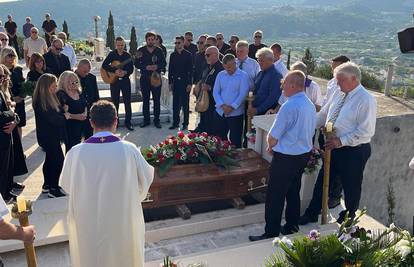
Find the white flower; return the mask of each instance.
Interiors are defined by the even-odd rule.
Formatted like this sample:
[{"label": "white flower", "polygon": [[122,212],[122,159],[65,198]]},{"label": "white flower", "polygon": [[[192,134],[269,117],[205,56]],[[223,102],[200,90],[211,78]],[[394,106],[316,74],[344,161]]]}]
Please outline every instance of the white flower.
[{"label": "white flower", "polygon": [[293,245],[292,241],[288,238],[285,236],[281,239],[281,243],[282,241],[287,247],[291,248]]},{"label": "white flower", "polygon": [[351,239],[352,239],[351,235],[344,233],[346,234],[342,234],[339,238],[339,239],[341,242],[345,242]]},{"label": "white flower", "polygon": [[273,239],[272,244],[274,247],[278,245],[281,241],[279,237],[277,237]]},{"label": "white flower", "polygon": [[397,228],[396,227],[394,223],[391,223],[389,227],[389,229],[393,230],[393,229]]}]

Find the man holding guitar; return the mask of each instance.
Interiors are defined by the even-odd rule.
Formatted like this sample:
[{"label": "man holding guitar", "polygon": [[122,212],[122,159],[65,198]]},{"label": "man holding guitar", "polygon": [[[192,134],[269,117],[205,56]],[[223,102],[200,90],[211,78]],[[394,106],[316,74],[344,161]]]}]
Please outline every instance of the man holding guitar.
[{"label": "man holding guitar", "polygon": [[123,37],[116,37],[116,49],[110,52],[103,62],[102,65],[102,69],[107,72],[107,76],[115,75],[115,77],[110,84],[111,98],[115,106],[118,114],[120,98],[120,92],[121,90],[125,107],[125,126],[128,130],[133,131],[134,129],[131,123],[132,112],[131,105],[131,83],[129,77],[133,71],[133,61],[131,56],[125,49],[125,41]]}]

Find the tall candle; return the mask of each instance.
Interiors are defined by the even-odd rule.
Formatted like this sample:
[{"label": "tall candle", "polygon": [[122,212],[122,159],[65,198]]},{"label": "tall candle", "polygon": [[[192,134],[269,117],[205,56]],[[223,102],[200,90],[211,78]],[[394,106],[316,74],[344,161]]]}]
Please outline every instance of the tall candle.
[{"label": "tall candle", "polygon": [[26,201],[24,196],[18,196],[17,199],[18,212],[25,212],[27,210],[26,205]]},{"label": "tall candle", "polygon": [[326,125],[326,132],[332,132],[333,130],[333,126],[332,122],[328,122]]}]

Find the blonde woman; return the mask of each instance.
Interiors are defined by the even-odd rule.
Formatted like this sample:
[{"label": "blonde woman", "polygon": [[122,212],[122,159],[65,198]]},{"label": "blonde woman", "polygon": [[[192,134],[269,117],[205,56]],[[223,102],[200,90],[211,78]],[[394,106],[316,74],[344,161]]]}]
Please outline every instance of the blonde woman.
[{"label": "blonde woman", "polygon": [[4,64],[7,67],[11,74],[10,79],[11,77],[11,86],[12,100],[16,103],[15,110],[19,117],[20,121],[18,125],[18,130],[20,138],[22,137],[22,129],[20,129],[26,125],[26,117],[24,97],[21,93],[21,88],[22,84],[25,80],[23,76],[23,68],[17,65],[18,59],[17,54],[14,48],[10,47],[6,47],[1,50],[0,57],[0,64]]},{"label": "blonde woman", "polygon": [[36,83],[36,87],[33,96],[33,107],[35,115],[37,138],[40,146],[42,146],[46,154],[43,166],[44,183],[42,189],[42,193],[49,193],[48,196],[52,198],[64,196],[65,195],[58,186],[60,174],[63,166],[64,156],[61,146],[61,142],[65,140],[66,131],[65,130],[66,119],[71,116],[60,104],[56,95],[57,89],[57,78],[51,74],[43,74]]},{"label": "blonde woman", "polygon": [[65,71],[60,75],[59,79],[57,96],[60,102],[61,106],[65,107],[72,116],[67,120],[66,125],[66,133],[67,137],[65,145],[66,147],[66,153],[75,145],[81,143],[82,132],[87,115],[87,101],[82,92],[80,82],[78,76],[74,72],[70,71]]}]

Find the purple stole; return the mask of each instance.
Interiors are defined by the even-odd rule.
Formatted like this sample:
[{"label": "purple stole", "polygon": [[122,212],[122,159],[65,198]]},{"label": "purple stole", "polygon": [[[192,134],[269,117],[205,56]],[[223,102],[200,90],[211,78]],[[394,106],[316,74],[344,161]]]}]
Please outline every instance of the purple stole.
[{"label": "purple stole", "polygon": [[83,143],[100,144],[107,143],[111,143],[120,141],[122,140],[118,137],[113,135],[108,135],[110,136],[96,137],[93,136],[89,138]]},{"label": "purple stole", "polygon": [[305,88],[309,87],[311,85],[312,81],[311,79],[306,78],[305,83]]}]

